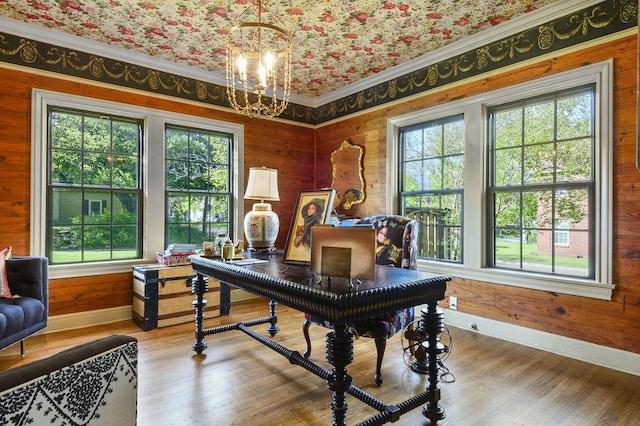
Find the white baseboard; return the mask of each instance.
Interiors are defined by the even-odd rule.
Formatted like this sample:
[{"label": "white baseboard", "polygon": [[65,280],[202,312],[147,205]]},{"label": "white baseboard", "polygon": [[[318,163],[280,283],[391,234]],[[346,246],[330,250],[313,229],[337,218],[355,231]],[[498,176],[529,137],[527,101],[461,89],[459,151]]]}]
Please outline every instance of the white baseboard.
[{"label": "white baseboard", "polygon": [[112,308],[53,316],[48,317],[48,325],[45,331],[47,333],[73,329],[128,320],[132,321],[132,306],[129,305]]},{"label": "white baseboard", "polygon": [[564,356],[635,375],[640,377],[640,354],[616,349],[536,330],[459,312],[451,309],[444,309],[444,320],[446,324],[485,335],[543,350]]}]

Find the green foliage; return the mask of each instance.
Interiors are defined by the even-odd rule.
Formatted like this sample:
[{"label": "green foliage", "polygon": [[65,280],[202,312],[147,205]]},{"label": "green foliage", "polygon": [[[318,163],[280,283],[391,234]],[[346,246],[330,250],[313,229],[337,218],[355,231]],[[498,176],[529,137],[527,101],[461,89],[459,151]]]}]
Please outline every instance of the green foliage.
[{"label": "green foliage", "polygon": [[112,216],[106,208],[102,214],[96,215],[76,216],[70,219],[73,226],[57,227],[53,242],[54,249],[80,249],[84,246],[85,250],[91,250],[135,248],[138,237],[136,220],[136,214],[122,210]]}]

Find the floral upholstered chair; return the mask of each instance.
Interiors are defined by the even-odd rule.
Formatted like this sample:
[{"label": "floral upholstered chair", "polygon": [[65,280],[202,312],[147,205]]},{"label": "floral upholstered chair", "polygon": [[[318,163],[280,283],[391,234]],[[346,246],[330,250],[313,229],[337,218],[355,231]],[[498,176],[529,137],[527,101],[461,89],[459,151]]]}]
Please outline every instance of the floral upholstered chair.
[{"label": "floral upholstered chair", "polygon": [[[361,219],[358,224],[371,224],[376,232],[376,264],[409,269],[417,269],[417,252],[418,232],[417,221],[396,215],[376,215]],[[402,310],[350,324],[350,330],[357,337],[361,336],[375,339],[377,354],[375,381],[379,386],[382,382],[381,366],[386,346],[386,340],[402,329],[414,320],[414,308],[410,307]],[[305,359],[311,355],[311,345],[308,330],[312,322],[328,328],[333,328],[332,324],[323,318],[318,317],[306,313],[303,325],[303,333],[308,347],[304,353]]]}]

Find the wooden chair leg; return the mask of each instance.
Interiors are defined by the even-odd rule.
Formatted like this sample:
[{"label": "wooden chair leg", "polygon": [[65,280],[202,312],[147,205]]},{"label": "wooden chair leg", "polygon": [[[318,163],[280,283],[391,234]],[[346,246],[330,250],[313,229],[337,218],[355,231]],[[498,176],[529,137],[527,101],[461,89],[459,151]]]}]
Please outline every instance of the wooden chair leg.
[{"label": "wooden chair leg", "polygon": [[375,377],[375,382],[377,385],[381,385],[383,381],[383,377],[381,373],[381,367],[384,354],[386,347],[386,338],[376,338],[375,341],[377,352],[376,370]]},{"label": "wooden chair leg", "polygon": [[310,322],[306,317],[303,323],[303,333],[307,346],[307,348],[303,355],[305,358],[309,358],[311,353],[311,344],[309,335],[309,331],[308,331],[311,324],[311,320]]}]

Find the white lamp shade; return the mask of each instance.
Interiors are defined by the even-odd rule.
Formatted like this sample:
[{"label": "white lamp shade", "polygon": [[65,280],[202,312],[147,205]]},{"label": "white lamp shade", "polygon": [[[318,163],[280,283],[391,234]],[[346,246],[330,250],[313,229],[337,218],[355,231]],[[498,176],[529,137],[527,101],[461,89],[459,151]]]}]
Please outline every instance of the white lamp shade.
[{"label": "white lamp shade", "polygon": [[252,199],[265,201],[278,201],[280,200],[279,196],[277,178],[277,170],[264,167],[252,167],[250,170],[248,181],[244,197],[246,199]]}]

